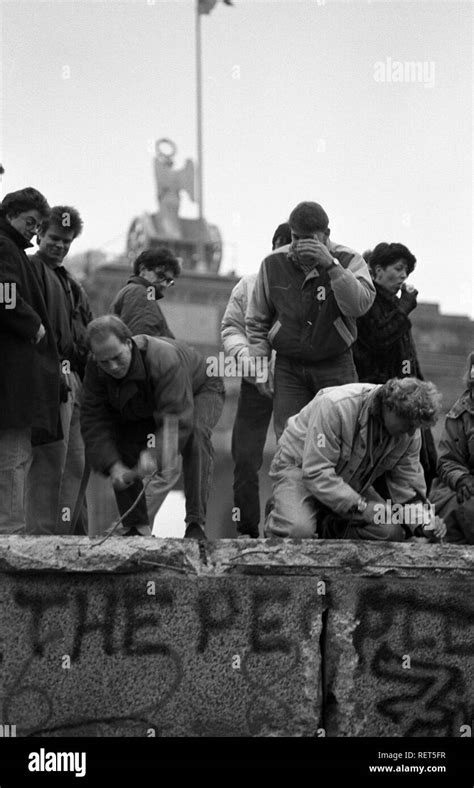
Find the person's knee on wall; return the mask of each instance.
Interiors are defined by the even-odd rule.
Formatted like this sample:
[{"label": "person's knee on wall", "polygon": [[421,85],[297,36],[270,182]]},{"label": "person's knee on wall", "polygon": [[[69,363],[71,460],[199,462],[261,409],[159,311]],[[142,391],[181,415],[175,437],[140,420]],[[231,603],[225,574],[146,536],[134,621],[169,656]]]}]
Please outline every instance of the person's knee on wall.
[{"label": "person's knee on wall", "polygon": [[314,518],[304,520],[294,523],[289,523],[287,519],[281,519],[275,516],[272,509],[266,517],[264,528],[264,534],[265,538],[277,537],[284,538],[317,538],[316,529]]},{"label": "person's knee on wall", "polygon": [[357,529],[361,539],[376,541],[389,541],[398,542],[405,541],[406,535],[404,530],[401,525],[388,523],[389,524],[381,524],[377,526],[377,535],[374,536],[373,527],[365,528],[361,527]]},{"label": "person's knee on wall", "polygon": [[384,541],[394,541],[396,542],[405,541],[406,535],[404,530],[402,526],[398,524],[388,524],[382,526],[382,530],[384,537]]},{"label": "person's knee on wall", "polygon": [[291,538],[314,539],[318,538],[315,523],[313,518],[312,520],[302,521],[296,523],[291,532],[290,536]]}]

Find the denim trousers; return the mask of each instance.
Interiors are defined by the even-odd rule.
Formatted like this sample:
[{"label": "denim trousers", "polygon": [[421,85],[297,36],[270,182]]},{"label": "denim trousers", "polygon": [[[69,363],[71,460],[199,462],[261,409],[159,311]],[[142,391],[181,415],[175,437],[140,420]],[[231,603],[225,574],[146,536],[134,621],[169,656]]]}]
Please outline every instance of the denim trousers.
[{"label": "denim trousers", "polygon": [[239,519],[237,523],[237,533],[258,537],[260,516],[259,480],[258,475],[263,459],[263,454],[267,433],[273,410],[273,400],[259,392],[256,386],[242,379],[235,421],[233,427],[231,448],[234,465],[233,491],[234,499],[234,505],[239,511]]},{"label": "denim trousers", "polygon": [[[72,519],[85,466],[84,446],[80,429],[80,411],[79,398],[81,390],[81,381],[76,373],[72,372],[65,375],[69,390],[68,399],[59,406],[63,436],[61,440],[33,447],[31,465],[27,476],[26,497],[26,532],[30,534],[48,534],[67,535],[72,533]],[[74,530],[75,535],[87,534],[87,505],[84,497],[80,514]]]},{"label": "denim trousers", "polygon": [[322,388],[357,382],[358,378],[351,351],[349,348],[345,353],[334,358],[315,363],[304,362],[277,354],[275,367],[274,426],[277,442],[281,436],[285,428],[288,418],[298,413]]},{"label": "denim trousers", "polygon": [[[221,378],[209,378],[194,396],[193,430],[181,452],[186,512],[185,523],[195,523],[205,527],[207,506],[213,472],[214,452],[212,442],[212,431],[221,416],[225,397],[224,387]],[[147,488],[147,495],[142,496],[138,504],[123,521],[124,526],[129,528],[135,525],[150,525],[150,518],[155,516],[170,490],[179,478],[178,466],[166,474],[166,484],[154,478]],[[119,511],[121,516],[129,509],[143,489],[142,480],[137,480],[124,490],[114,490]],[[127,443],[119,446],[122,461],[129,467],[136,465],[141,451],[146,448],[146,443],[137,444]]]},{"label": "denim trousers", "polygon": [[31,459],[32,450],[31,443],[31,427],[14,429],[0,429],[0,534],[11,534],[24,533],[25,525],[25,497],[26,479]]}]

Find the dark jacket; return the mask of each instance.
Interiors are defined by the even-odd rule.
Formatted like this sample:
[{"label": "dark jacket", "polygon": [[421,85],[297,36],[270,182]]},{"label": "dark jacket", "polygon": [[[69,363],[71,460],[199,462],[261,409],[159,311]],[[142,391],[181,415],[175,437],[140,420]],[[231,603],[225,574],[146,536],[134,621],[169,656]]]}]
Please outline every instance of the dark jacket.
[{"label": "dark jacket", "polygon": [[71,369],[76,372],[83,378],[88,355],[88,351],[84,339],[85,332],[88,324],[93,318],[87,295],[82,287],[63,265],[52,267],[44,259],[39,251],[29,258],[42,284],[44,298],[56,337],[58,352],[61,360],[70,360]]},{"label": "dark jacket", "polygon": [[169,327],[157,301],[163,297],[162,293],[143,277],[133,275],[129,279],[126,286],[119,291],[111,305],[110,312],[117,315],[130,329],[134,335],[143,334],[151,336],[175,338]]},{"label": "dark jacket", "polygon": [[[36,435],[36,442],[47,442],[62,437],[59,421],[59,400],[60,368],[54,335],[49,319],[40,284],[24,250],[31,245],[4,217],[0,215],[0,285],[16,285],[16,308],[9,308],[0,297],[0,429],[32,427]],[[36,345],[35,338],[41,323],[45,328],[47,335]]]},{"label": "dark jacket", "polygon": [[288,257],[289,245],[276,250],[264,259],[259,270],[246,316],[246,328],[251,356],[270,357],[272,346],[278,354],[298,360],[314,363],[343,354],[354,342],[356,335],[355,318],[365,313],[370,307],[375,296],[375,291],[366,262],[359,254],[343,246],[330,242],[329,249],[331,255],[339,261],[340,265],[330,273],[317,269],[308,275]]},{"label": "dark jacket", "polygon": [[146,449],[147,436],[151,433],[156,435],[157,458],[161,457],[163,438],[162,434],[163,416],[168,415],[177,416],[179,433],[178,450],[182,451],[192,431],[194,408],[194,396],[209,380],[206,373],[206,361],[195,349],[183,342],[141,335],[133,338],[132,360],[128,373],[124,378],[116,379],[104,372],[91,357],[87,364],[83,388],[81,414],[81,428],[88,460],[95,470],[106,473],[114,463],[121,459],[121,446],[141,443]]},{"label": "dark jacket", "polygon": [[411,321],[399,305],[399,298],[375,283],[376,295],[375,300],[368,312],[357,320],[357,339],[353,347],[353,355],[360,382],[384,383],[392,377],[416,377],[422,379],[413,339],[411,333]]},{"label": "dark jacket", "polygon": [[[376,297],[372,306],[368,312],[357,320],[358,337],[353,347],[353,356],[360,382],[383,383],[394,377],[416,377],[423,380],[411,331],[411,322],[406,314],[400,307],[398,297],[375,283]],[[429,428],[423,428],[420,458],[428,491],[436,475],[437,453],[432,433]]]}]

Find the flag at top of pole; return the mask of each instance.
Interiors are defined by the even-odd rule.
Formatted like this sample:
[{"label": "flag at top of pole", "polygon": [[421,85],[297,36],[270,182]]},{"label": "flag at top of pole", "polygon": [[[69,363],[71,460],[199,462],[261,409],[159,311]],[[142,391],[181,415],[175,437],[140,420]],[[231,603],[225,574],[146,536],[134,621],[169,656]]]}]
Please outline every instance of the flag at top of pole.
[{"label": "flag at top of pole", "polygon": [[[217,3],[217,0],[198,0],[198,13],[202,15],[209,15]],[[229,6],[231,6],[234,4],[229,0],[223,0],[224,3]]]}]

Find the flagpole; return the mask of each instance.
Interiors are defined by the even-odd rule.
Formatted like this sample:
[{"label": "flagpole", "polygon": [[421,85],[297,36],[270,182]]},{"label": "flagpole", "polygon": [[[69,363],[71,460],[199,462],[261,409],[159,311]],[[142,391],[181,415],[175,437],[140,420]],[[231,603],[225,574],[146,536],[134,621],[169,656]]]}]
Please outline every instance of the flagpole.
[{"label": "flagpole", "polygon": [[[197,197],[199,213],[199,219],[202,220],[204,215],[203,194],[203,157],[202,134],[202,62],[201,39],[201,15],[199,12],[199,0],[195,0],[195,38],[196,60],[196,89],[197,111],[197,157],[198,161],[197,170]],[[203,251],[201,247],[201,257]]]}]

